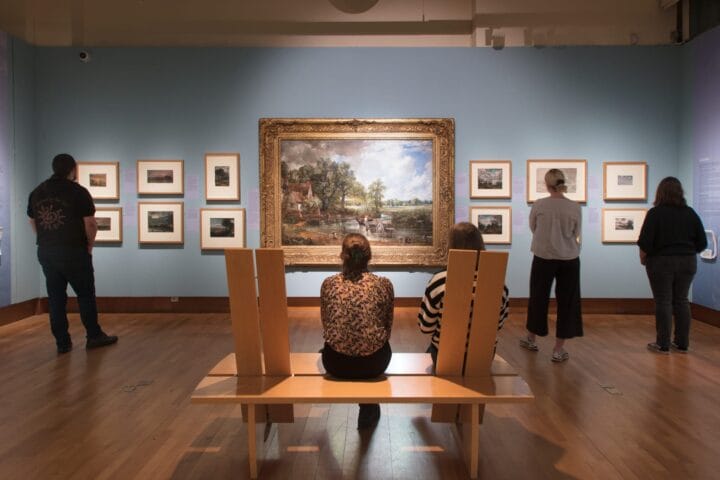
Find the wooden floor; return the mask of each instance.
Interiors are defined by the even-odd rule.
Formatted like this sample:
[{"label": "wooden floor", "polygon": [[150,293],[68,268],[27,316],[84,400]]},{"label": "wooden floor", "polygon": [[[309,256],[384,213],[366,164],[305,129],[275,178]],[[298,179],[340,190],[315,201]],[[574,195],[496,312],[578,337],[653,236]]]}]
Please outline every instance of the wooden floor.
[{"label": "wooden floor", "polygon": [[[7,479],[188,479],[246,478],[248,472],[244,428],[239,407],[190,405],[189,396],[197,383],[217,361],[232,350],[229,323],[226,315],[113,315],[100,318],[106,331],[120,335],[119,345],[86,353],[82,327],[76,319],[71,328],[77,347],[71,354],[57,357],[44,315],[0,328],[0,478]],[[540,339],[540,353],[527,352],[516,345],[524,324],[523,316],[512,314],[500,338],[499,353],[514,365],[531,386],[537,398],[533,405],[490,405],[481,428],[480,479],[714,479],[720,475],[720,329],[694,322],[690,355],[658,356],[645,351],[645,344],[653,338],[653,318],[646,316],[586,316],[586,337],[569,343],[570,361],[560,365],[550,363],[551,339]],[[381,423],[372,434],[360,435],[355,428],[358,406],[336,405],[297,406],[295,423],[272,429],[260,478],[271,479],[297,478],[448,479],[467,478],[449,425],[430,423],[430,406],[383,405]],[[317,308],[291,308],[291,346],[293,351],[316,351],[322,345]],[[397,309],[392,345],[397,352],[423,351],[427,341],[415,328],[415,309]]]}]

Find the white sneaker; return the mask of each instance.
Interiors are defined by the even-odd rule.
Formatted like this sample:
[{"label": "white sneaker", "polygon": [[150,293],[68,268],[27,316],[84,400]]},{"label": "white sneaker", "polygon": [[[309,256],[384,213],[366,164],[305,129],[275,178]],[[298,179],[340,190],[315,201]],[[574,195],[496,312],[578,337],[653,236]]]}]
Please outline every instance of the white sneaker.
[{"label": "white sneaker", "polygon": [[532,340],[528,337],[525,337],[520,339],[520,346],[528,350],[536,352],[540,349],[538,347],[534,340]]},{"label": "white sneaker", "polygon": [[551,360],[554,362],[558,363],[566,361],[569,359],[569,353],[564,350],[558,350],[560,351],[555,351],[553,352]]}]

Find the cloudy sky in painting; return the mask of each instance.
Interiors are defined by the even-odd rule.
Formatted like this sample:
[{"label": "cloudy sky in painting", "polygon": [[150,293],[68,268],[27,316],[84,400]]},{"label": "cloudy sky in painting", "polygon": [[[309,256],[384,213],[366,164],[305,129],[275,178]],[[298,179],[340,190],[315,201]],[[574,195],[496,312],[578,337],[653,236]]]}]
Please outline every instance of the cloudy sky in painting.
[{"label": "cloudy sky in painting", "polygon": [[379,178],[387,188],[385,195],[386,199],[410,200],[416,198],[423,200],[432,200],[432,142],[428,140],[285,140],[281,142],[281,161],[285,162],[292,171],[306,164],[313,164],[322,158],[328,158],[335,162],[345,162],[349,164],[357,179],[366,186]]}]

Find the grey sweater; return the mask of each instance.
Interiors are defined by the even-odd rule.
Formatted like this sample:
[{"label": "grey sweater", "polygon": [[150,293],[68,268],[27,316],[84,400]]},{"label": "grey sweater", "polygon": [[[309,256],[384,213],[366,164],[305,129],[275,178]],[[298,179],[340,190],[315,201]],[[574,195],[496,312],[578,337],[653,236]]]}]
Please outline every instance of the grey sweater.
[{"label": "grey sweater", "polygon": [[530,212],[529,225],[533,235],[531,250],[536,256],[550,260],[569,260],[577,258],[580,253],[580,247],[579,240],[581,232],[581,209],[578,203],[566,198],[558,198],[546,197],[535,202]]}]

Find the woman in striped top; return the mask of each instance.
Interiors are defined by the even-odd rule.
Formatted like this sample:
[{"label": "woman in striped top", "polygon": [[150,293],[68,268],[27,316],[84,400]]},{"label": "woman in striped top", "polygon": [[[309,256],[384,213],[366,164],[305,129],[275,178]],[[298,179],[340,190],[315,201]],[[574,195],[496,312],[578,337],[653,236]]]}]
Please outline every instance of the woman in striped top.
[{"label": "woman in striped top", "polygon": [[[440,336],[447,271],[446,269],[435,274],[430,280],[426,289],[418,317],[418,322],[421,332],[432,336],[427,352],[431,354],[434,364],[436,364]],[[468,222],[461,222],[453,226],[450,231],[449,248],[467,250],[486,250],[481,233],[476,226]],[[508,304],[509,292],[507,286],[504,286],[501,306],[499,316],[498,331],[501,329],[508,315]]]}]

